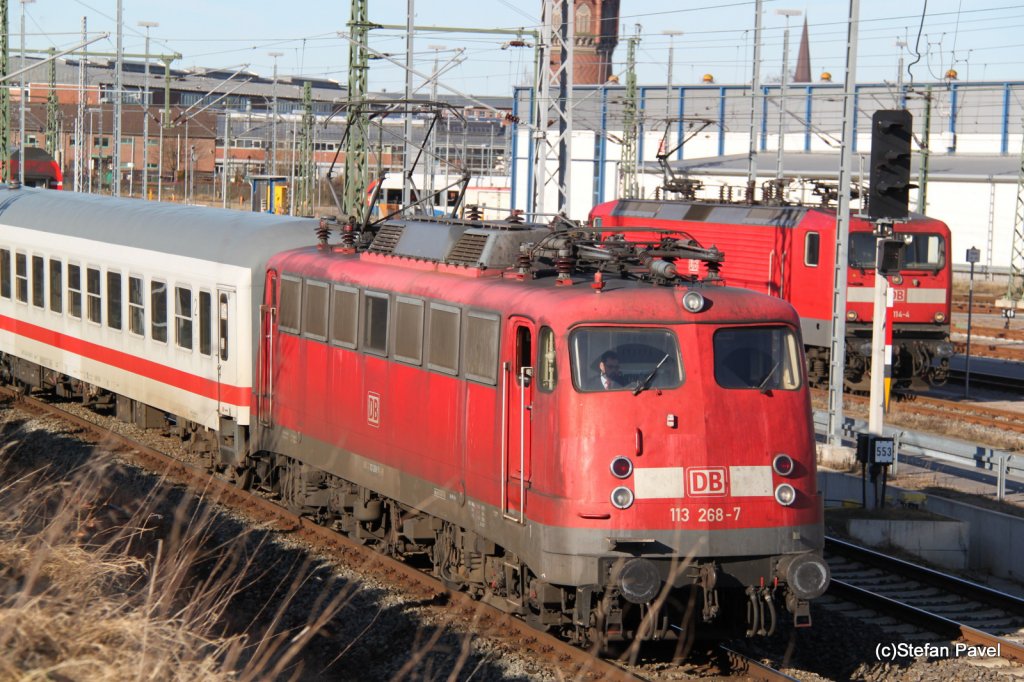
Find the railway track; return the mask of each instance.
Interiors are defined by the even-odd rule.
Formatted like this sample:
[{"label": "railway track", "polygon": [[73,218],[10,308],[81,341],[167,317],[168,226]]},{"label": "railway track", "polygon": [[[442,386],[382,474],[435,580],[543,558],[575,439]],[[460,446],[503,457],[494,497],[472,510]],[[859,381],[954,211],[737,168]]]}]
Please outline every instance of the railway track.
[{"label": "railway track", "polygon": [[[832,582],[827,594],[840,600],[862,606],[895,619],[894,623],[880,623],[880,627],[896,641],[905,642],[909,651],[925,651],[939,657],[960,655],[975,658],[1001,658],[1019,665],[1024,663],[1024,599],[944,573],[923,567],[830,537],[826,539],[826,557],[832,571]],[[928,638],[933,634],[957,642],[952,647],[944,649]],[[920,631],[907,632],[905,623],[914,624]],[[839,608],[835,603],[828,608]]]},{"label": "railway track", "polygon": [[569,679],[637,682],[641,679],[608,661],[532,628],[524,622],[458,592],[450,592],[437,580],[415,567],[384,556],[308,519],[292,514],[272,501],[246,491],[198,466],[184,462],[116,431],[100,416],[94,421],[62,409],[56,405],[0,386],[0,397],[19,399],[20,406],[34,413],[56,416],[89,433],[94,441],[102,441],[105,448],[136,462],[144,468],[203,495],[206,500],[236,511],[265,528],[272,529],[311,546],[342,564],[355,567],[362,573],[369,574],[397,587],[413,601],[436,606],[434,613],[446,626],[459,628],[470,624],[474,635],[492,638],[513,650],[533,652],[539,663],[558,670]]},{"label": "railway track", "polygon": [[275,530],[312,547],[344,565],[355,567],[399,588],[411,601],[433,605],[441,623],[458,628],[472,623],[472,634],[496,640],[513,651],[532,651],[538,662],[557,670],[559,678],[587,681],[617,681],[636,682],[653,679],[678,679],[680,675],[714,674],[768,682],[782,682],[794,679],[753,658],[723,646],[709,663],[696,666],[687,662],[649,661],[633,664],[633,671],[624,668],[626,661],[607,660],[533,628],[523,621],[471,598],[464,593],[450,591],[426,571],[383,555],[311,520],[291,513],[271,500],[245,490],[195,464],[185,462],[117,431],[117,420],[97,414],[87,418],[64,409],[59,405],[0,386],[0,399],[14,399],[28,412],[55,416],[72,424],[95,441],[102,441],[106,449],[133,461],[150,471],[202,494],[206,500],[233,510],[265,528]]}]

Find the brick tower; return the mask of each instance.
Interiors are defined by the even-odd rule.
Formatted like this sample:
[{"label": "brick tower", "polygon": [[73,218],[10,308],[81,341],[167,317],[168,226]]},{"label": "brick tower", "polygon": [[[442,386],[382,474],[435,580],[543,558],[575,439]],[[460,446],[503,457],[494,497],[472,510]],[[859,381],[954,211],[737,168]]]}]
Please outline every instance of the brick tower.
[{"label": "brick tower", "polygon": [[[574,10],[575,33],[573,79],[575,84],[598,84],[606,82],[612,74],[612,56],[618,41],[619,0],[573,0]],[[551,66],[554,71],[560,63],[560,55],[553,50],[551,56]]]}]

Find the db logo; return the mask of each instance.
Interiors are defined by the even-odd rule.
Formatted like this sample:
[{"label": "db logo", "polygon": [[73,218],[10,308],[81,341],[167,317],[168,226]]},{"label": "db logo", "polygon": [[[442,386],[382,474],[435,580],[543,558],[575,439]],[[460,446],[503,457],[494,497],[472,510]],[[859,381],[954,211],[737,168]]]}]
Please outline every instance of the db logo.
[{"label": "db logo", "polygon": [[689,495],[696,496],[726,495],[726,473],[724,467],[714,467],[710,468],[687,468],[687,486]]},{"label": "db logo", "polygon": [[380,398],[379,394],[372,392],[368,392],[367,397],[367,423],[375,427],[380,425],[381,411]]}]

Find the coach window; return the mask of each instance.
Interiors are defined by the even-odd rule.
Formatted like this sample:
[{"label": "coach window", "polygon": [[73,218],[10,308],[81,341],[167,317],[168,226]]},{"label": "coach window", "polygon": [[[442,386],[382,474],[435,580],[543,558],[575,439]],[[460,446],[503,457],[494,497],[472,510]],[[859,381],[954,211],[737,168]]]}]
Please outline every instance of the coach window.
[{"label": "coach window", "polygon": [[45,308],[45,288],[46,284],[45,275],[45,261],[43,257],[39,256],[32,256],[32,301],[34,306],[41,308]]},{"label": "coach window", "polygon": [[208,356],[212,354],[212,332],[213,328],[212,317],[213,313],[212,308],[212,296],[210,292],[206,291],[199,291],[199,350],[200,354]]},{"label": "coach window", "polygon": [[377,292],[364,292],[364,311],[362,342],[363,348],[368,352],[379,355],[387,355],[389,301],[388,294]]},{"label": "coach window", "polygon": [[144,336],[144,295],[143,278],[130,275],[128,284],[129,324],[129,331],[133,334]]},{"label": "coach window", "polygon": [[358,318],[358,309],[359,297],[357,288],[339,285],[334,285],[331,318],[331,340],[333,344],[346,348],[356,349]]},{"label": "coach window", "polygon": [[63,287],[62,278],[63,266],[61,261],[56,259],[50,259],[49,266],[49,304],[50,310],[57,313],[61,313],[63,309]]},{"label": "coach window", "polygon": [[423,301],[402,297],[396,297],[395,318],[395,358],[401,361],[417,365],[422,364],[423,327],[424,306]]},{"label": "coach window", "polygon": [[300,329],[301,293],[301,279],[286,275],[281,278],[278,322],[280,330],[298,335]]},{"label": "coach window", "polygon": [[74,318],[81,319],[82,313],[81,266],[69,263],[67,267],[68,307],[69,314]]},{"label": "coach window", "polygon": [[181,348],[191,350],[193,346],[192,329],[193,325],[192,312],[192,296],[191,289],[187,287],[175,287],[176,344]]},{"label": "coach window", "polygon": [[497,315],[472,311],[467,313],[463,339],[463,360],[466,378],[491,385],[496,385],[499,336],[499,319]]},{"label": "coach window", "polygon": [[303,297],[303,319],[302,328],[304,336],[319,341],[326,341],[327,337],[328,315],[328,284],[321,282],[305,281]]},{"label": "coach window", "polygon": [[118,330],[122,329],[122,302],[123,298],[121,273],[109,271],[107,273],[107,323],[109,327]]},{"label": "coach window", "polygon": [[15,257],[15,295],[17,300],[24,303],[28,303],[28,264],[26,254],[21,253],[17,253]]},{"label": "coach window", "polygon": [[805,251],[804,262],[806,266],[815,267],[819,265],[820,235],[816,232],[808,232],[805,237]]},{"label": "coach window", "polygon": [[6,249],[0,249],[0,295],[4,298],[11,298],[11,252]]},{"label": "coach window", "polygon": [[550,392],[554,390],[557,376],[556,369],[555,337],[551,328],[542,326],[538,338],[538,359],[537,363],[538,369],[538,386],[541,391]]},{"label": "coach window", "polygon": [[458,362],[460,345],[460,310],[456,307],[435,303],[430,304],[429,323],[428,368],[452,375],[458,374],[459,368]]},{"label": "coach window", "polygon": [[219,349],[221,361],[227,361],[229,354],[228,348],[229,336],[229,319],[228,296],[222,293],[219,298]]},{"label": "coach window", "polygon": [[152,280],[150,286],[151,316],[151,333],[153,340],[166,343],[168,339],[168,317],[167,286],[165,282],[156,280]]},{"label": "coach window", "polygon": [[102,310],[101,303],[101,275],[99,270],[95,268],[87,268],[86,278],[87,296],[87,314],[88,320],[97,324],[101,323]]}]

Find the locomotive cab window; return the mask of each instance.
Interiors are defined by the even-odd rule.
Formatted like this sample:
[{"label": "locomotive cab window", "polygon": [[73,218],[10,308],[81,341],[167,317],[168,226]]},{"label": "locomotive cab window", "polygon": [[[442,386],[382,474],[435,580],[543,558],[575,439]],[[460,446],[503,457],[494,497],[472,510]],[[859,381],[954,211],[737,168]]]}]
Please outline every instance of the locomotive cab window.
[{"label": "locomotive cab window", "polygon": [[61,313],[63,309],[63,287],[62,278],[63,266],[61,261],[56,259],[50,259],[49,266],[49,306],[50,310],[57,313]]},{"label": "locomotive cab window", "polygon": [[35,307],[41,308],[45,308],[45,288],[46,284],[45,275],[45,262],[43,257],[39,256],[32,256],[32,302]]},{"label": "locomotive cab window", "polygon": [[28,303],[28,266],[27,255],[22,253],[17,253],[15,257],[15,295],[17,300],[23,303]]},{"label": "locomotive cab window", "polygon": [[896,233],[895,238],[903,240],[905,245],[903,251],[903,270],[941,270],[945,265],[945,240],[941,235],[921,233]]},{"label": "locomotive cab window", "polygon": [[304,285],[303,300],[303,315],[302,328],[304,336],[320,341],[326,341],[327,335],[329,298],[328,297],[328,283],[305,281]]},{"label": "locomotive cab window", "polygon": [[423,330],[424,301],[402,297],[396,297],[395,316],[394,354],[396,359],[419,366],[422,362]]},{"label": "locomotive cab window", "polygon": [[496,385],[499,344],[499,319],[497,315],[471,311],[467,313],[463,341],[463,362],[467,379],[492,385]]},{"label": "locomotive cab window", "polygon": [[805,247],[804,262],[806,266],[815,267],[819,266],[820,252],[820,234],[816,232],[808,232],[805,236]]},{"label": "locomotive cab window", "polygon": [[452,375],[458,374],[459,368],[458,364],[460,341],[460,310],[455,307],[437,303],[430,304],[429,323],[428,368]]},{"label": "locomotive cab window", "polygon": [[570,353],[574,386],[580,392],[629,391],[640,392],[647,389],[672,389],[682,385],[684,376],[676,335],[668,329],[612,327],[582,327],[570,333]]},{"label": "locomotive cab window", "polygon": [[796,336],[789,328],[781,326],[761,327],[726,328],[717,330],[713,335],[714,367],[715,378],[720,387],[732,389],[756,389],[765,392],[772,390],[795,390],[801,386],[800,366],[801,362]]},{"label": "locomotive cab window", "polygon": [[876,238],[872,232],[851,232],[849,236],[849,254],[848,259],[850,267],[866,270],[874,269],[876,262]]},{"label": "locomotive cab window", "polygon": [[10,299],[12,290],[11,277],[11,252],[6,249],[0,249],[0,297]]},{"label": "locomotive cab window", "polygon": [[341,285],[335,285],[333,293],[331,328],[331,339],[333,344],[346,348],[352,349],[356,348],[358,322],[358,312],[359,298],[357,289]]},{"label": "locomotive cab window", "polygon": [[279,327],[282,331],[294,334],[298,334],[300,330],[301,297],[301,280],[293,276],[284,275],[281,279],[278,315]]},{"label": "locomotive cab window", "polygon": [[69,315],[74,318],[81,319],[82,313],[81,266],[69,263],[67,267],[68,311]]},{"label": "locomotive cab window", "polygon": [[362,342],[365,351],[378,355],[386,355],[388,346],[388,327],[389,299],[386,293],[368,291],[364,293],[364,312]]}]

